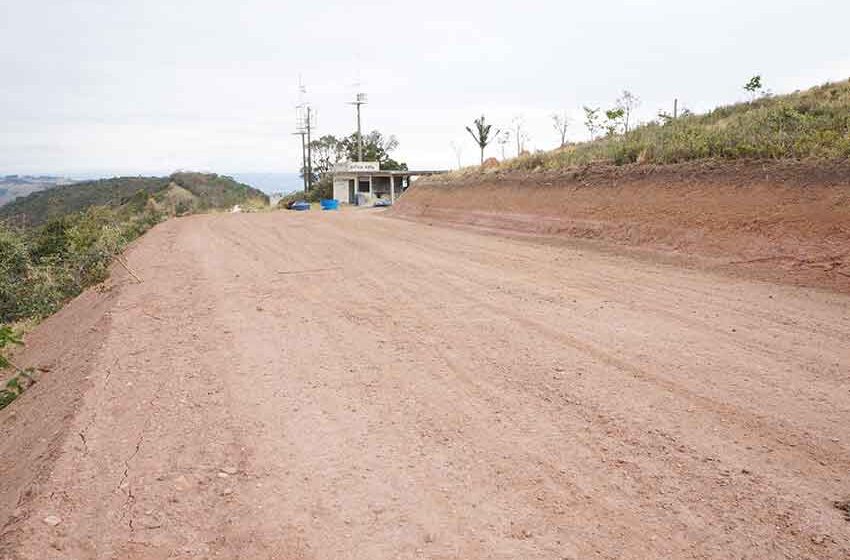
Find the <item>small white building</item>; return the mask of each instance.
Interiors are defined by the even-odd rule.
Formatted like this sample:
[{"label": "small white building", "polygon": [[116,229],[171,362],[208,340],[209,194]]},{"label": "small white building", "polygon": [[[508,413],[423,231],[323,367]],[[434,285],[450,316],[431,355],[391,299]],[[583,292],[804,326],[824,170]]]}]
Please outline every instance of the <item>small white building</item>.
[{"label": "small white building", "polygon": [[409,187],[413,177],[443,173],[442,171],[380,170],[379,162],[342,162],[334,165],[333,180],[333,197],[341,203],[358,204],[358,199],[370,201],[381,198],[388,199],[392,202]]}]

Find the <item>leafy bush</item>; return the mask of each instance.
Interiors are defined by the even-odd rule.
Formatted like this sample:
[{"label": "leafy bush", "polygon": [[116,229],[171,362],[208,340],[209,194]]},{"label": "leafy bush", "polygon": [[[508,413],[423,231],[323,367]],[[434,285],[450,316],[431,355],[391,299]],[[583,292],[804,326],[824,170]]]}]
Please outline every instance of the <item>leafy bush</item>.
[{"label": "leafy bush", "polygon": [[66,300],[75,296],[87,287],[106,280],[112,259],[131,242],[161,220],[163,215],[149,208],[137,214],[132,208],[115,209],[100,206],[89,208],[83,212],[54,219],[39,227],[25,230],[0,226],[0,322],[11,322],[29,318],[40,318],[55,312]]},{"label": "leafy bush", "polygon": [[0,326],[0,372],[4,371],[10,368],[14,370],[14,374],[0,389],[0,410],[6,407],[25,391],[34,381],[32,374],[32,370],[23,370],[15,366],[5,354],[5,347],[12,345],[22,345],[23,343],[19,336],[8,326]]},{"label": "leafy bush", "polygon": [[306,193],[302,191],[297,191],[284,196],[278,201],[277,209],[287,209],[293,203],[299,201],[304,201],[314,203],[318,202],[322,199],[328,199],[333,198],[333,180],[331,174],[324,174],[318,181],[314,183],[311,189]]},{"label": "leafy bush", "polygon": [[[6,218],[31,226],[14,228],[0,222],[0,323],[13,323],[28,319],[40,319],[58,310],[62,304],[88,287],[106,280],[112,260],[130,243],[166,217],[182,210],[188,212],[210,208],[226,208],[236,204],[249,204],[258,208],[268,206],[268,197],[261,192],[227,178],[209,174],[177,173],[166,179],[129,178],[100,181],[54,188],[20,200],[3,208]],[[0,324],[0,372],[11,368],[14,374],[0,389],[0,409],[13,401],[33,382],[31,371],[14,367],[3,352],[5,347],[22,342],[9,326]],[[177,189],[186,208],[169,206],[162,201]]]},{"label": "leafy bush", "polygon": [[[116,210],[106,207],[92,207],[81,213],[52,220],[42,227],[26,230],[14,230],[0,225],[0,322],[7,323],[33,318],[38,319],[55,312],[66,300],[78,294],[86,287],[106,279],[111,261],[130,242],[160,220],[163,216],[147,210],[137,214],[130,209]],[[11,369],[13,374],[0,388],[0,410],[11,403],[34,382],[32,371],[19,368],[12,363],[5,352],[8,346],[23,344],[20,338],[8,325],[0,325],[0,373]]]}]

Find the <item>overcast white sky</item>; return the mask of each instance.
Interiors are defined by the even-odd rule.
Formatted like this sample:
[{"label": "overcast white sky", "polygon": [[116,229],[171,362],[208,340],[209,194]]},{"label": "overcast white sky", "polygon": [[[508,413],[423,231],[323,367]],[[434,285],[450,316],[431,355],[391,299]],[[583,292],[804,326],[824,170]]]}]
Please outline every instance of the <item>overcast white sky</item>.
[{"label": "overcast white sky", "polygon": [[[850,3],[846,0],[773,0],[513,1],[319,2],[184,0],[0,0],[0,173],[132,174],[191,169],[225,172],[296,171],[301,147],[293,131],[300,73],[318,115],[318,134],[347,134],[354,130],[353,108],[348,105],[358,81],[370,99],[363,112],[364,127],[397,135],[401,144],[397,156],[414,168],[455,167],[452,141],[461,146],[464,165],[477,162],[477,148],[462,127],[481,114],[503,127],[519,115],[524,119],[531,138],[528,148],[547,149],[558,143],[549,115],[561,109],[573,114],[570,138],[585,137],[580,115],[582,104],[610,106],[624,87],[641,97],[640,119],[651,119],[676,98],[696,112],[744,98],[741,86],[753,73],[762,73],[767,87],[778,93],[850,77]],[[487,155],[499,155],[495,144]]]}]

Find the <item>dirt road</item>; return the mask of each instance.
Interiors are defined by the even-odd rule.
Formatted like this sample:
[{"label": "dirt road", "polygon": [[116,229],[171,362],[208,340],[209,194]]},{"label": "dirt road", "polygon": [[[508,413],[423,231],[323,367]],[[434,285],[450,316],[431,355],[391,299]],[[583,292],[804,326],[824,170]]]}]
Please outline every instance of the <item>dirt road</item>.
[{"label": "dirt road", "polygon": [[850,521],[834,502],[850,499],[850,296],[730,278],[586,247],[513,239],[392,219],[374,211],[201,216],[169,221],[147,234],[126,258],[145,282],[138,284],[117,269],[109,289],[84,295],[33,333],[21,361],[49,370],[19,402],[0,413],[0,524],[0,559],[162,558],[329,559],[850,558]]}]

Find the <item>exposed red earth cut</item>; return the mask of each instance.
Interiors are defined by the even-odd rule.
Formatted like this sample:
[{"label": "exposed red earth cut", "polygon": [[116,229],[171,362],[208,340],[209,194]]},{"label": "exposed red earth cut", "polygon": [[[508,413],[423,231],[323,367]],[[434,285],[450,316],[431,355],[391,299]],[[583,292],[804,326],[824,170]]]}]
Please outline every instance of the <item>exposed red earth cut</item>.
[{"label": "exposed red earth cut", "polygon": [[598,241],[603,243],[663,252],[670,255],[691,258],[708,268],[786,283],[827,288],[850,293],[850,162],[763,161],[741,162],[696,162],[674,165],[594,166],[555,172],[488,171],[421,179],[399,202],[393,213],[400,217],[499,231]]}]

